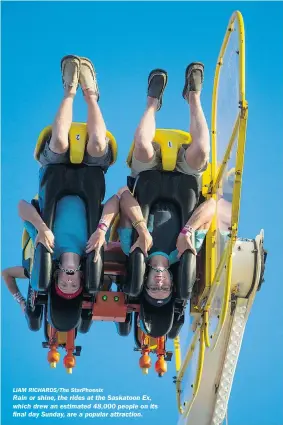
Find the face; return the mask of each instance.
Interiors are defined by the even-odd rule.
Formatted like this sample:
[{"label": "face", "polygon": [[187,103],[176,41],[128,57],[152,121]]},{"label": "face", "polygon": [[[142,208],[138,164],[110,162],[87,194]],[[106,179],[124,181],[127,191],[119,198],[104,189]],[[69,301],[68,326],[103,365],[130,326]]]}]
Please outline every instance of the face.
[{"label": "face", "polygon": [[79,288],[81,283],[81,272],[77,271],[72,275],[68,275],[68,274],[60,270],[58,273],[58,286],[61,291],[67,294],[72,294],[76,292]]},{"label": "face", "polygon": [[146,287],[148,293],[152,298],[157,299],[165,299],[170,295],[172,287],[171,278],[170,274],[168,270],[158,271],[151,269],[149,272],[147,280]]}]

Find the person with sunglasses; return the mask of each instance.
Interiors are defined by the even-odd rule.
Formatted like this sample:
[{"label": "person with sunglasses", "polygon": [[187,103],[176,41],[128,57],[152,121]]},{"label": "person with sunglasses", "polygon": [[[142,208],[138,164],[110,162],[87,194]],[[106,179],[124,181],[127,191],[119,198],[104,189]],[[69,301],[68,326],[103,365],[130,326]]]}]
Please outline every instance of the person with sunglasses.
[{"label": "person with sunglasses", "polygon": [[[148,267],[144,282],[145,295],[150,303],[157,306],[163,305],[170,301],[172,292],[172,278],[169,270],[171,265],[178,261],[185,250],[190,249],[195,255],[200,249],[215,212],[215,203],[213,199],[207,200],[195,210],[183,229],[179,228],[174,218],[178,213],[173,205],[160,202],[151,212],[147,226],[144,220],[139,205],[129,191],[125,190],[121,196],[120,207],[122,212],[119,233],[122,248],[127,255],[139,246],[146,255]],[[190,131],[192,138],[192,142],[187,149],[181,147],[178,153],[175,171],[185,174],[195,176],[199,184],[209,161],[210,147],[209,131],[201,103],[201,95],[204,73],[204,67],[202,63],[194,62],[189,65],[185,72],[185,82],[182,94],[189,107],[190,123]],[[154,141],[156,129],[156,112],[161,109],[164,93],[168,78],[166,70],[156,69],[149,74],[148,81],[146,108],[135,132],[133,153],[131,163],[131,176],[137,179],[140,173],[150,170],[162,170],[161,154],[159,147]],[[135,244],[131,247],[132,231],[134,227],[137,231],[139,236]]]},{"label": "person with sunglasses", "polygon": [[[129,190],[125,188],[122,193],[120,199],[120,212],[121,216],[118,231],[122,250],[127,256],[137,248],[139,248],[143,251],[147,262],[147,270],[144,282],[144,296],[151,305],[160,306],[165,304],[170,301],[172,292],[173,282],[170,267],[178,261],[185,250],[189,249],[196,255],[200,250],[214,215],[216,203],[213,199],[207,200],[197,207],[183,229],[179,229],[173,216],[171,207],[166,209],[166,205],[162,204],[156,205],[155,209],[151,211],[147,226],[144,220],[140,206]],[[132,238],[132,234],[134,227],[138,234],[137,241],[131,246]]]},{"label": "person with sunglasses", "polygon": [[[59,200],[56,207],[56,213],[53,229],[49,229],[43,221],[40,214],[43,193],[39,192],[39,200],[37,206],[23,200],[19,204],[19,215],[23,219],[25,228],[33,242],[34,248],[40,242],[53,254],[53,260],[58,260],[58,269],[56,273],[56,294],[65,299],[74,299],[82,293],[82,281],[81,260],[82,256],[94,250],[97,254],[103,242],[104,234],[110,225],[113,218],[119,211],[119,200],[115,195],[105,204],[101,219],[97,229],[88,240],[86,210],[85,205],[81,197],[68,195]],[[46,142],[38,160],[42,166],[39,171],[39,180],[41,181],[43,167],[52,164],[65,164],[69,162],[69,132],[72,122],[74,98],[80,85],[88,108],[87,128],[88,139],[83,160],[84,164],[88,166],[101,167],[105,173],[112,162],[112,153],[106,135],[106,126],[98,103],[100,95],[94,66],[89,59],[71,55],[63,57],[61,64],[61,69],[64,92],[63,97],[53,123],[51,139]],[[19,266],[6,269],[2,272],[2,276],[9,290],[24,311],[25,307],[25,300],[16,284],[16,278],[28,278],[28,271]]]},{"label": "person with sunglasses", "polygon": [[[90,252],[95,251],[94,261],[96,261],[101,247],[103,246],[107,239],[108,231],[113,220],[119,212],[119,196],[113,195],[104,205],[100,221],[96,230],[88,240],[86,231],[76,235],[69,231],[71,224],[65,221],[64,225],[60,228],[60,220],[56,222],[52,232],[43,221],[35,206],[23,200],[18,203],[19,215],[23,219],[25,228],[28,232],[34,247],[36,247],[38,243],[42,243],[58,263],[58,268],[55,272],[55,287],[57,295],[65,299],[73,299],[80,295],[82,291],[82,286],[81,257]],[[22,266],[14,266],[6,268],[2,272],[2,277],[9,291],[24,313],[26,306],[26,299],[22,294],[17,284],[17,279],[30,279],[29,272]]]}]

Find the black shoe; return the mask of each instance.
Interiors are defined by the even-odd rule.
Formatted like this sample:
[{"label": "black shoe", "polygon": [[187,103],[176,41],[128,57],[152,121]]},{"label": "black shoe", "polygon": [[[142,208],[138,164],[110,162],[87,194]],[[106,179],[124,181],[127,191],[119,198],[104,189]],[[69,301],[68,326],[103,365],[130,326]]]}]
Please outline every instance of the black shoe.
[{"label": "black shoe", "polygon": [[159,69],[156,69],[150,72],[148,79],[148,89],[147,94],[149,97],[156,98],[158,101],[157,111],[161,110],[162,102],[162,98],[165,88],[167,84],[168,77],[167,76],[167,72],[163,70]]},{"label": "black shoe", "polygon": [[204,75],[204,65],[201,63],[196,63],[191,63],[187,68],[185,72],[185,84],[182,95],[187,101],[188,99],[189,93],[190,91],[195,92],[199,92],[202,90],[202,86]]}]

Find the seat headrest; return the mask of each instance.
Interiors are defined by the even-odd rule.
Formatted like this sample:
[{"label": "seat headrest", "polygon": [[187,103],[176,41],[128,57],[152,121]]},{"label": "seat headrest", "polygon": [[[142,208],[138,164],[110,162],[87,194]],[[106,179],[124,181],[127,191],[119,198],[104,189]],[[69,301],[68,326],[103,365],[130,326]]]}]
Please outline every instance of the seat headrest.
[{"label": "seat headrest", "polygon": [[174,306],[175,302],[173,297],[170,302],[161,307],[156,307],[147,302],[145,298],[142,296],[140,308],[140,313],[141,329],[147,334],[152,337],[156,338],[164,336],[170,331],[173,325],[174,315]]},{"label": "seat headrest", "polygon": [[50,289],[48,299],[48,318],[52,327],[59,331],[63,332],[67,332],[77,327],[80,322],[81,315],[82,311],[83,292],[74,299],[66,299],[59,296],[56,292],[55,287],[55,283],[53,282]]}]

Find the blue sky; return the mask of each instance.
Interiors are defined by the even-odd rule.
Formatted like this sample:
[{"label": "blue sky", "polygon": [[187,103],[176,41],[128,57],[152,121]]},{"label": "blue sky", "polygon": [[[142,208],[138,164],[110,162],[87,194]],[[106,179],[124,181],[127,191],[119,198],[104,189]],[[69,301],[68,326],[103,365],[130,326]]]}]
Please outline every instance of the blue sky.
[{"label": "blue sky", "polygon": [[[158,116],[158,126],[188,130],[188,112],[181,95],[183,89],[185,68],[192,60],[205,62],[205,82],[202,101],[210,125],[211,97],[215,64],[229,18],[234,10],[241,10],[245,20],[247,47],[247,99],[249,103],[249,115],[240,222],[240,237],[255,237],[261,228],[265,229],[265,245],[269,252],[265,282],[256,299],[246,331],[229,405],[229,425],[282,425],[283,362],[282,357],[282,288],[281,277],[277,271],[282,258],[282,197],[279,189],[282,176],[283,139],[282,122],[283,97],[282,34],[282,3],[276,2],[176,2],[112,3],[76,2],[22,3],[2,3],[2,268],[21,264],[21,242],[22,224],[17,215],[17,203],[22,198],[30,200],[37,191],[38,164],[33,160],[33,151],[38,135],[42,128],[51,123],[62,96],[60,61],[65,54],[74,54],[91,57],[97,70],[101,96],[100,104],[109,130],[113,132],[118,142],[119,154],[117,163],[107,174],[107,197],[124,184],[128,172],[125,161],[134,131],[144,107],[148,73],[155,67],[164,68],[169,72],[169,81],[164,98],[164,105]],[[153,372],[147,377],[141,375],[138,365],[139,355],[133,351],[133,336],[123,339],[117,335],[113,323],[95,323],[90,334],[78,338],[76,343],[84,346],[73,375],[67,375],[62,365],[63,351],[59,369],[50,370],[47,363],[47,351],[41,348],[42,332],[34,333],[29,332],[23,315],[4,287],[2,293],[2,425],[14,425],[19,420],[11,419],[12,387],[102,387],[106,393],[131,395],[148,394],[160,409],[146,413],[138,422],[142,425],[151,425],[159,421],[166,425],[176,424],[177,418],[174,386],[172,382],[174,363],[170,364],[167,376],[161,381]],[[86,121],[86,108],[80,91],[75,102],[74,121]],[[44,425],[57,423],[56,419],[44,419]],[[29,425],[33,420],[26,419],[20,423]],[[112,425],[112,421],[104,418],[104,424]],[[115,424],[120,425],[123,420],[115,419]],[[25,294],[25,281],[20,285]],[[63,419],[60,424],[70,423]]]}]

